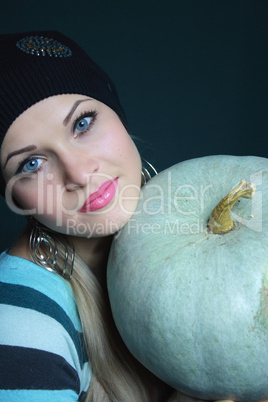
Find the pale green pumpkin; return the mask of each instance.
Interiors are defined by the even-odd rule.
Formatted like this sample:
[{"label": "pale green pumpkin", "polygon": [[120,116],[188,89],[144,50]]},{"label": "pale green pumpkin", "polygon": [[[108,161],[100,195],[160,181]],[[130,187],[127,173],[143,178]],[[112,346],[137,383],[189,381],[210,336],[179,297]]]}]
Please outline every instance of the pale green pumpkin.
[{"label": "pale green pumpkin", "polygon": [[[143,189],[136,213],[126,226],[121,230],[113,243],[108,266],[108,287],[114,319],[121,335],[131,352],[150,370],[173,387],[192,396],[213,400],[220,399],[254,400],[268,397],[268,159],[255,157],[212,156],[182,162],[155,176]],[[255,196],[251,199],[242,199],[235,203],[231,213],[235,225],[233,229],[223,234],[208,233],[207,224],[213,208],[243,179],[256,185]]]}]

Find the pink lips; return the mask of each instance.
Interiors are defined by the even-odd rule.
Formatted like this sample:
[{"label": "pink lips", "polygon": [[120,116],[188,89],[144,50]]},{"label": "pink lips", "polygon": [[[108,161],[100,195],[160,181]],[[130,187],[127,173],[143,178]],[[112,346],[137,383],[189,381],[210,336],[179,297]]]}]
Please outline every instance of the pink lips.
[{"label": "pink lips", "polygon": [[89,212],[95,211],[104,207],[112,200],[115,194],[118,182],[118,178],[110,180],[109,180],[103,183],[96,192],[92,193],[88,198],[81,209],[78,212],[84,213]]}]

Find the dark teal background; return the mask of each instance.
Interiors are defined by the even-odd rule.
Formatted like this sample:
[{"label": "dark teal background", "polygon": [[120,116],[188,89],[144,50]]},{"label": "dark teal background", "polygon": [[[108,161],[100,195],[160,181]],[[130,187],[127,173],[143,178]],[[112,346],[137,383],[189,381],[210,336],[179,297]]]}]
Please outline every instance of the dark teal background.
[{"label": "dark teal background", "polygon": [[[150,160],[160,170],[186,159],[212,154],[253,155],[267,156],[267,129],[268,65],[267,61],[268,35],[268,0],[177,0],[167,1],[151,0],[133,1],[83,0],[47,1],[25,0],[1,0],[1,33],[31,30],[56,29],[70,36],[82,46],[113,78],[128,116],[131,134],[144,140],[138,144],[142,155]],[[15,216],[9,210],[2,199],[0,205],[1,228],[0,249],[8,247],[24,225],[24,218]]]}]

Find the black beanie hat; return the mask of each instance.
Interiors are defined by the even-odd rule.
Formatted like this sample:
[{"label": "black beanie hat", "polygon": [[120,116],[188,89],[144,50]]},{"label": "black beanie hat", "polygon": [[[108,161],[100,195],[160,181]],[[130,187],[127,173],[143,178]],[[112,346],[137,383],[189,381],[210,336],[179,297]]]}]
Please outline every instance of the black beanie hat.
[{"label": "black beanie hat", "polygon": [[[104,103],[116,112],[125,126],[127,127],[126,117],[120,103],[114,84],[106,73],[74,42],[64,35],[56,31],[37,31],[0,35],[0,148],[5,135],[12,122],[23,112],[37,102],[50,96],[62,94],[76,94],[87,95]],[[0,176],[0,194],[4,194],[5,186],[1,173]]]}]

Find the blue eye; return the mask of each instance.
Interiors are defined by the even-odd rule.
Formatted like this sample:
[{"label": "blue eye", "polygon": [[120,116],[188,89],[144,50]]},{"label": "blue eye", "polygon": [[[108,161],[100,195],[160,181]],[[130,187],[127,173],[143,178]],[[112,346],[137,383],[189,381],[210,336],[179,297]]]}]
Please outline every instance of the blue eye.
[{"label": "blue eye", "polygon": [[28,173],[37,172],[40,168],[41,165],[44,159],[40,158],[35,157],[37,158],[32,158],[21,163],[17,172],[20,173]]},{"label": "blue eye", "polygon": [[73,126],[73,130],[75,137],[80,136],[78,135],[83,134],[86,132],[91,129],[91,128],[95,122],[97,115],[97,113],[94,109],[93,111],[87,112],[82,114],[79,118],[75,120]]},{"label": "blue eye", "polygon": [[90,123],[91,118],[89,117],[84,117],[77,122],[79,123],[77,123],[75,128],[79,131],[83,131],[87,128]]}]

